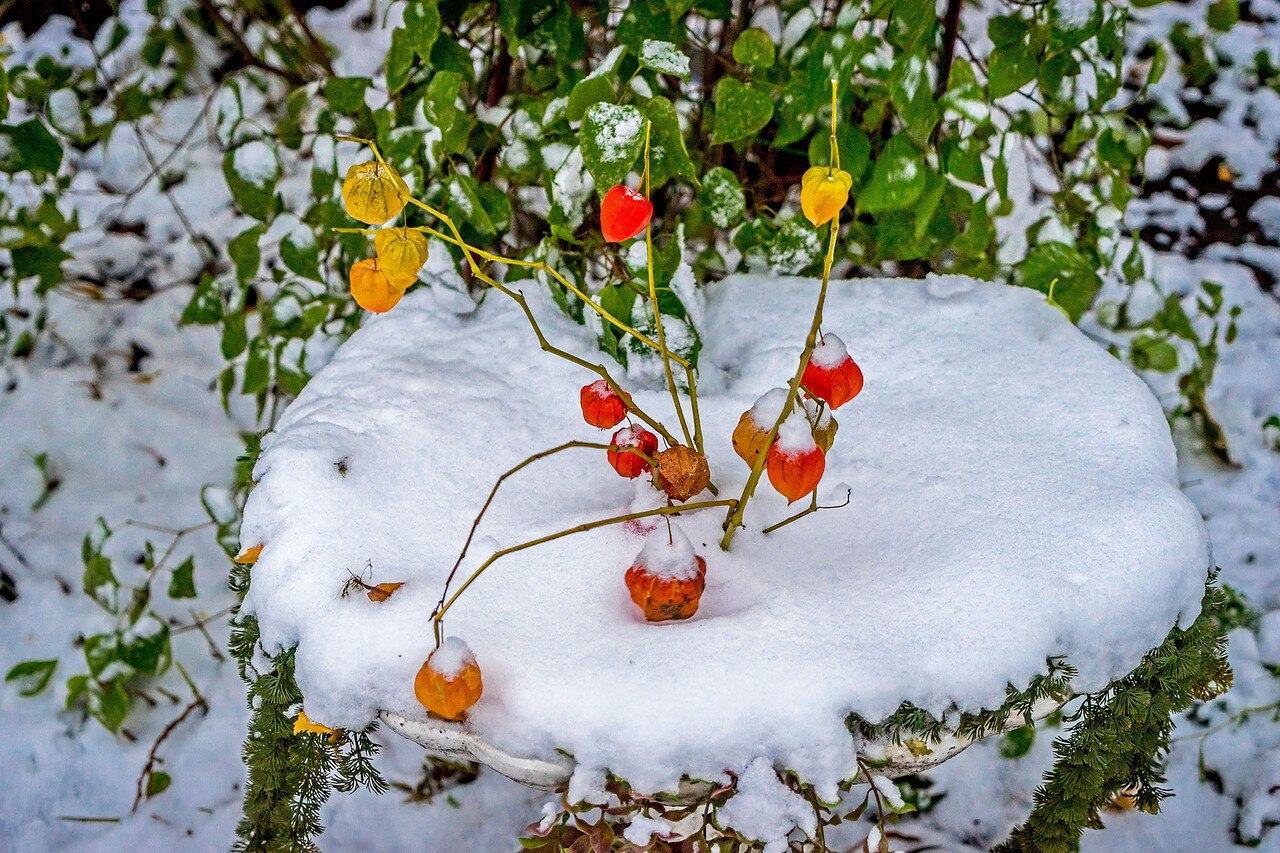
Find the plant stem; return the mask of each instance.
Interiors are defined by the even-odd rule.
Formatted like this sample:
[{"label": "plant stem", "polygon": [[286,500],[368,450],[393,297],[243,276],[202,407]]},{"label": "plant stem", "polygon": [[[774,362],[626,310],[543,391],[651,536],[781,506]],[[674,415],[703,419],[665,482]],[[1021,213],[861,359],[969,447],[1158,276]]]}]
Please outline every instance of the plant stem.
[{"label": "plant stem", "polygon": [[[543,350],[595,373],[607,382],[613,391],[620,396],[625,396],[622,387],[602,364],[593,364],[551,344],[541,330],[523,294],[519,291],[508,288],[483,272],[475,260],[476,250],[464,241],[452,220],[448,215],[410,196],[406,196],[406,200],[444,222],[453,236],[449,237],[425,226],[419,229],[440,237],[457,246],[462,250],[475,277],[512,299],[519,305],[536,335]],[[664,439],[669,444],[676,444],[676,440],[664,426],[631,402],[628,409]],[[386,165],[375,143],[371,140],[359,137],[337,136],[338,140],[362,143],[370,147],[377,161]],[[371,233],[374,229],[353,229],[362,233]],[[492,253],[482,253],[488,257]]]},{"label": "plant stem", "polygon": [[[653,312],[655,328],[669,391],[687,445],[696,446],[690,432],[671,366],[670,352],[666,345],[656,287],[653,262],[652,224],[651,219],[645,226],[645,243],[649,298]],[[649,199],[651,195],[650,176],[650,148],[651,122],[647,122],[645,127],[644,168],[643,178],[645,199]],[[692,372],[686,363],[686,368],[692,394],[693,382]]]},{"label": "plant stem", "polygon": [[[802,378],[818,338],[839,230],[839,214],[831,219],[828,246],[824,261],[821,285],[810,328],[797,369],[789,384],[787,398],[764,443],[765,451],[758,454],[740,497],[728,514],[724,526],[725,531],[721,544],[722,550],[728,550],[737,531],[741,524],[746,505],[753,495],[766,463],[767,449],[772,446],[780,427],[792,410],[796,402]],[[838,164],[838,146],[836,138],[836,112],[837,106],[836,81],[832,79],[832,114],[830,139],[831,163]]]},{"label": "plant stem", "polygon": [[450,608],[472,583],[491,565],[504,556],[574,534],[642,518],[663,515],[671,515],[707,508],[731,506],[738,502],[732,498],[677,506],[673,505],[615,516],[577,525],[513,546],[496,551],[475,570],[432,618],[437,648],[443,639],[442,620]]},{"label": "plant stem", "polygon": [[497,479],[484,503],[472,524],[460,553],[445,581],[441,597],[432,614],[433,618],[444,605],[450,586],[462,562],[465,558],[480,523],[504,481],[532,463],[569,449],[576,448],[602,449],[607,451],[611,445],[579,441],[569,441],[548,449],[532,454],[500,475]]},{"label": "plant stem", "polygon": [[764,529],[762,534],[767,535],[787,525],[819,510],[841,508],[848,505],[851,499],[851,488],[847,493],[846,499],[841,504],[822,506],[818,505],[816,488],[809,507],[787,518]]}]

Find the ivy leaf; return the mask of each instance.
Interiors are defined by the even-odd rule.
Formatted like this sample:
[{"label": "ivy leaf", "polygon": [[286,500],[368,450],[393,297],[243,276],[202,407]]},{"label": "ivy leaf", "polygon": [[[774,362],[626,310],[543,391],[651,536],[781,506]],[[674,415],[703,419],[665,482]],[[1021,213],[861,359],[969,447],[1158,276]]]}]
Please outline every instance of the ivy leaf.
[{"label": "ivy leaf", "polygon": [[253,340],[250,348],[244,371],[242,394],[251,395],[265,392],[269,386],[270,374],[269,343],[265,337],[258,337]]},{"label": "ivy leaf", "polygon": [[324,279],[319,267],[319,250],[313,236],[308,232],[303,232],[301,240],[295,240],[292,234],[284,236],[280,245],[281,260],[289,270],[302,277],[323,283]]},{"label": "ivy leaf", "polygon": [[626,177],[643,148],[645,120],[643,114],[636,107],[599,103],[591,106],[586,113],[579,134],[585,165],[594,178],[598,189],[603,193]]},{"label": "ivy leaf", "polygon": [[776,48],[772,40],[766,31],[757,27],[752,27],[743,31],[734,43],[732,50],[733,59],[740,64],[763,69],[771,67],[775,61]]},{"label": "ivy leaf", "polygon": [[663,74],[675,76],[681,79],[688,79],[690,74],[689,58],[673,43],[655,39],[646,39],[641,46],[638,59],[640,65]]},{"label": "ivy leaf", "polygon": [[1230,30],[1240,19],[1240,11],[1239,0],[1216,0],[1208,6],[1206,21],[1211,28],[1223,32]]},{"label": "ivy leaf", "polygon": [[605,102],[611,102],[615,96],[615,83],[605,75],[589,76],[576,84],[570,94],[565,115],[571,121],[581,121],[589,107],[596,103]]},{"label": "ivy leaf", "polygon": [[43,691],[48,684],[58,664],[58,659],[47,659],[45,660],[29,660],[18,663],[9,670],[4,679],[6,683],[13,682],[17,683],[20,695],[24,697],[32,697]]},{"label": "ivy leaf", "polygon": [[123,679],[118,678],[104,685],[90,684],[89,689],[89,714],[112,733],[116,733],[128,715],[129,707],[129,699],[122,683]]},{"label": "ivy leaf", "polygon": [[1178,363],[1177,349],[1168,341],[1148,335],[1140,335],[1133,339],[1130,346],[1130,361],[1136,369],[1169,372],[1176,370]]},{"label": "ivy leaf", "polygon": [[858,195],[857,206],[860,211],[874,213],[904,209],[913,204],[923,191],[926,181],[926,167],[915,145],[905,135],[897,134],[888,141],[875,162],[871,178]]},{"label": "ivy leaf", "polygon": [[744,192],[736,176],[727,167],[717,166],[707,172],[702,179],[700,198],[708,217],[717,228],[726,229],[737,223],[745,213],[746,205]]},{"label": "ivy leaf", "polygon": [[663,185],[669,178],[682,178],[693,183],[697,182],[696,168],[689,156],[674,106],[667,98],[659,96],[650,99],[642,105],[643,114],[652,123],[650,156],[651,162],[652,182],[655,187]]},{"label": "ivy leaf", "polygon": [[765,127],[773,116],[774,105],[769,95],[761,89],[744,83],[734,78],[725,77],[718,82],[714,91],[715,111],[711,144],[723,144],[751,137]]},{"label": "ivy leaf", "polygon": [[168,594],[170,598],[195,598],[197,593],[194,581],[194,558],[189,556],[182,563],[173,570],[168,588]]},{"label": "ivy leaf", "polygon": [[1090,261],[1073,246],[1063,242],[1051,241],[1036,245],[1019,266],[1022,285],[1048,294],[1050,285],[1054,285],[1054,301],[1067,311],[1072,321],[1076,323],[1091,305],[1102,285],[1101,279]]},{"label": "ivy leaf", "polygon": [[392,31],[390,43],[385,64],[385,75],[388,92],[394,94],[400,91],[406,84],[413,65],[415,53],[411,37],[406,28],[400,27]]}]

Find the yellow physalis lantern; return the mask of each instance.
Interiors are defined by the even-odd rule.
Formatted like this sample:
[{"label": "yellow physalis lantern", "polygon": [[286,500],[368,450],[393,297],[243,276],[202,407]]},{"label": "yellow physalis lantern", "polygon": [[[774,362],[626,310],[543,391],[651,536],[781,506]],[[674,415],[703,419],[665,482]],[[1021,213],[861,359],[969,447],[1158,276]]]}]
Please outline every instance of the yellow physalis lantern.
[{"label": "yellow physalis lantern", "polygon": [[378,264],[388,277],[393,279],[406,277],[414,279],[428,258],[428,241],[422,232],[406,228],[390,228],[378,231],[374,238]]},{"label": "yellow physalis lantern", "polygon": [[398,216],[405,206],[409,191],[404,181],[392,167],[379,159],[353,165],[348,171],[342,186],[343,199],[348,214],[359,221],[372,225],[380,225]]},{"label": "yellow physalis lantern", "polygon": [[853,179],[849,173],[841,169],[824,166],[814,166],[807,170],[802,177],[800,200],[803,213],[814,226],[819,226],[836,218],[847,203]]}]

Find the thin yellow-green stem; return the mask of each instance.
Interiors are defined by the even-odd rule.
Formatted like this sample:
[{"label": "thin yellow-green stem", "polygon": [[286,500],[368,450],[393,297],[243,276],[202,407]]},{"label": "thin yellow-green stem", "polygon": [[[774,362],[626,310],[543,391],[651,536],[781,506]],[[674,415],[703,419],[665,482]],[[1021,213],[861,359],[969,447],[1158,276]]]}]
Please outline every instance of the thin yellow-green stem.
[{"label": "thin yellow-green stem", "polygon": [[646,517],[674,515],[701,509],[730,506],[736,503],[733,498],[682,505],[673,505],[611,517],[581,524],[496,551],[475,570],[432,618],[437,648],[443,639],[442,620],[452,606],[466,590],[488,567],[504,556],[575,534]]},{"label": "thin yellow-green stem", "polygon": [[532,454],[507,470],[498,477],[481,508],[474,519],[460,552],[444,583],[442,594],[432,614],[433,617],[444,604],[450,586],[468,552],[476,532],[484,516],[491,505],[503,483],[509,478],[533,463],[569,449],[579,448],[608,450],[611,445],[584,441],[568,441],[554,447]]},{"label": "thin yellow-green stem", "polygon": [[[595,373],[607,382],[613,391],[620,396],[626,396],[621,386],[603,365],[590,362],[551,344],[542,331],[522,292],[508,288],[483,272],[475,260],[473,249],[461,236],[452,219],[444,213],[410,196],[404,199],[439,219],[446,225],[453,236],[448,242],[454,243],[462,250],[475,277],[517,302],[534,331],[543,350]],[[630,412],[660,435],[669,444],[676,444],[676,440],[664,426],[632,402],[628,406]],[[340,140],[358,142],[369,146],[378,162],[386,164],[373,140],[356,137],[336,137]],[[428,232],[441,237],[445,237],[436,230],[423,227]],[[371,229],[356,229],[367,234]]]},{"label": "thin yellow-green stem", "polygon": [[[651,220],[645,224],[646,261],[649,297],[654,318],[654,324],[670,395],[687,445],[697,447],[690,431],[671,366],[671,354],[666,343],[656,287],[653,260],[652,225]],[[644,164],[643,180],[645,199],[651,198],[650,173],[650,149],[651,121],[645,127]],[[693,378],[692,372],[686,363],[687,375],[689,379],[692,400]]]},{"label": "thin yellow-green stem", "polygon": [[[764,443],[765,448],[771,447],[782,424],[790,414],[796,402],[802,378],[818,339],[839,231],[839,213],[831,219],[828,245],[825,257],[820,289],[810,328],[797,369],[789,384],[787,398]],[[766,465],[767,451],[757,455],[741,495],[726,517],[721,545],[722,549],[728,550],[742,522],[745,507],[754,493]],[[830,136],[831,162],[838,162],[838,146],[835,132],[837,100],[836,80],[832,80],[832,131]]]}]

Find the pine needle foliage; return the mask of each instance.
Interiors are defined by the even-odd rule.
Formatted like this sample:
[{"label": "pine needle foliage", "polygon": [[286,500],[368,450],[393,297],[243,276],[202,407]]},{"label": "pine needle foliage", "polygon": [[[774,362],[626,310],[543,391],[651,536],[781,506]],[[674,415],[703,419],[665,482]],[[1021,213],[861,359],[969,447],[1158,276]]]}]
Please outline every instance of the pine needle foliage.
[{"label": "pine needle foliage", "polygon": [[1227,612],[1232,600],[1210,580],[1198,619],[1187,630],[1174,629],[1162,644],[1146,656],[1138,668],[1103,691],[1085,697],[1079,708],[1063,720],[1071,728],[1055,742],[1056,761],[1036,792],[1031,816],[996,851],[1002,853],[1071,853],[1079,849],[1079,838],[1084,830],[1102,828],[1099,812],[1119,790],[1135,791],[1135,807],[1151,814],[1158,813],[1161,801],[1171,793],[1164,787],[1163,758],[1168,751],[1174,716],[1196,702],[1207,701],[1230,688],[1232,677],[1227,661],[1223,614]]},{"label": "pine needle foliage", "polygon": [[[371,762],[379,747],[370,736],[377,724],[358,732],[342,730],[331,735],[293,732],[293,726],[303,698],[294,677],[294,648],[270,656],[260,647],[258,622],[253,616],[236,614],[230,646],[248,690],[247,695],[251,718],[242,754],[247,773],[242,819],[237,827],[236,852],[293,853],[318,850],[315,840],[323,831],[319,812],[333,790],[350,793],[360,786],[381,794],[390,788]],[[243,599],[249,583],[249,567],[236,565],[232,574],[232,589]]]}]

